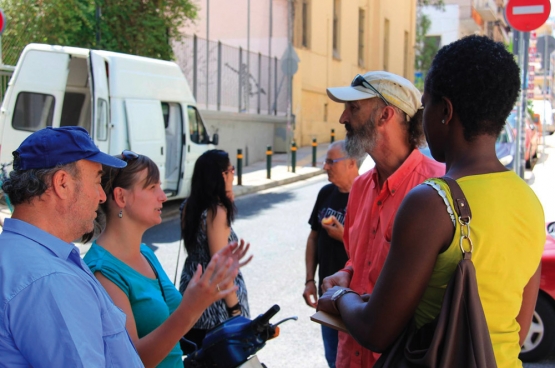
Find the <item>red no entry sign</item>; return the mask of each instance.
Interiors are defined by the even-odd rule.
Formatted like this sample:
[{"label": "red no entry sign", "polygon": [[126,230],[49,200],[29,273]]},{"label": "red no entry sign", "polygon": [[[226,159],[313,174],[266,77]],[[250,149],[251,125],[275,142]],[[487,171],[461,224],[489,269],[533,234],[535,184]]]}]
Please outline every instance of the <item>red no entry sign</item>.
[{"label": "red no entry sign", "polygon": [[507,21],[514,29],[525,32],[528,32],[536,29],[543,25],[549,16],[551,8],[550,0],[509,0],[509,1],[505,9]]},{"label": "red no entry sign", "polygon": [[5,15],[2,9],[0,9],[0,36],[3,32],[5,27]]}]

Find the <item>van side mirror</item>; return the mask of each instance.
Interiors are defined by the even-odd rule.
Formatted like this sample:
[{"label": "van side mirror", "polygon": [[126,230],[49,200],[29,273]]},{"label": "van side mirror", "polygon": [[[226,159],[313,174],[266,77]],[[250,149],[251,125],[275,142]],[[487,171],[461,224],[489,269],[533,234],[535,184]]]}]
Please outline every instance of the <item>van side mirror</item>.
[{"label": "van side mirror", "polygon": [[212,139],[210,143],[214,145],[218,145],[219,141],[219,137],[218,133],[214,133],[212,137]]}]

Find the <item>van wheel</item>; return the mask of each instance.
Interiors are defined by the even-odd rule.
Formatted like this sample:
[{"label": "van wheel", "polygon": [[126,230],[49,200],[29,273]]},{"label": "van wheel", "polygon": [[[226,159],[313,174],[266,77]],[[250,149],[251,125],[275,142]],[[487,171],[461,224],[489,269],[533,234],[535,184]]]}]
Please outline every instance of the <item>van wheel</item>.
[{"label": "van wheel", "polygon": [[548,356],[555,348],[555,311],[549,300],[543,295],[539,293],[530,329],[526,338],[519,357],[522,361],[527,362],[538,361]]}]

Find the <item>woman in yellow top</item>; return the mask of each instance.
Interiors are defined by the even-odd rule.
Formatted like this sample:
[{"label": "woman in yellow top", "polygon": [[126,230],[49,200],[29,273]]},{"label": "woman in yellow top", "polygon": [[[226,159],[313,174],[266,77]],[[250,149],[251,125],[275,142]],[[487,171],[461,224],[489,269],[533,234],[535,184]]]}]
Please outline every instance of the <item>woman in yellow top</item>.
[{"label": "woman in yellow top", "polygon": [[[443,47],[437,54],[427,75],[423,97],[423,127],[433,158],[446,164],[447,176],[456,179],[466,196],[472,211],[471,237],[474,244],[472,260],[475,265],[479,292],[490,334],[498,367],[523,367],[518,356],[531,322],[540,282],[540,263],[545,237],[543,209],[535,194],[523,180],[503,166],[496,157],[495,142],[517,98],[520,89],[519,70],[512,55],[500,44],[480,36],[470,36]],[[393,343],[414,315],[418,328],[438,316],[446,286],[462,256],[459,246],[460,231],[458,223],[449,212],[453,207],[448,187],[442,181],[432,179],[412,190],[405,198],[396,216],[389,254],[373,292],[365,301],[355,293],[345,293],[333,303],[331,297],[339,287],[329,289],[320,300],[319,309],[330,312],[339,311],[350,333],[364,346],[376,352],[382,352]]]}]

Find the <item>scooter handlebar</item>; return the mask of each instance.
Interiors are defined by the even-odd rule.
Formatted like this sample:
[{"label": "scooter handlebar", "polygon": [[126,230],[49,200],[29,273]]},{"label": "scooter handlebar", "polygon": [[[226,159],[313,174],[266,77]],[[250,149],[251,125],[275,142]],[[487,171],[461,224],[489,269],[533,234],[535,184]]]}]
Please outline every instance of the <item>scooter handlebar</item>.
[{"label": "scooter handlebar", "polygon": [[274,316],[280,311],[280,307],[276,304],[277,305],[272,306],[268,311],[261,315],[260,315],[251,322],[251,326],[258,330],[258,329],[263,327],[268,324],[269,324],[270,319]]}]

